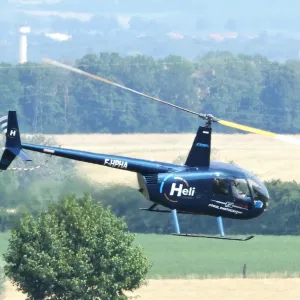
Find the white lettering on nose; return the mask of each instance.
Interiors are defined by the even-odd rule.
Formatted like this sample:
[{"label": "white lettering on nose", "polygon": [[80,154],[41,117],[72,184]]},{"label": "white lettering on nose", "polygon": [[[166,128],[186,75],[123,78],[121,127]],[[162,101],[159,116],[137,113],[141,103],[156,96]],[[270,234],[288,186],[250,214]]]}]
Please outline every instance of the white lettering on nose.
[{"label": "white lettering on nose", "polygon": [[170,196],[174,195],[175,192],[177,192],[177,196],[180,197],[182,192],[183,186],[183,184],[179,184],[179,187],[176,187],[176,183],[173,183],[171,187],[170,195],[172,195]]}]

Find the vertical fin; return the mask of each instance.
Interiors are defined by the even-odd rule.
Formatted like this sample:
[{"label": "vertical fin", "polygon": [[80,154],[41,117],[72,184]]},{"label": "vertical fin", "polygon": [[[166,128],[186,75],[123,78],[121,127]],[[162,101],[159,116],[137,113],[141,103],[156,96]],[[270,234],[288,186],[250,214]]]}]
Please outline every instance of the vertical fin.
[{"label": "vertical fin", "polygon": [[19,128],[18,124],[16,111],[9,111],[8,113],[8,117],[6,135],[6,142],[5,147],[8,148],[12,148],[21,149],[21,142]]},{"label": "vertical fin", "polygon": [[22,150],[21,145],[20,133],[18,124],[16,111],[9,111],[8,116],[0,117],[0,126],[5,134],[6,137],[5,148],[0,160],[0,170],[6,170],[17,156],[19,155],[23,160],[27,161],[31,161],[27,154]]},{"label": "vertical fin", "polygon": [[12,162],[15,159],[16,155],[8,149],[5,149],[1,157],[0,162],[0,170],[6,170]]},{"label": "vertical fin", "polygon": [[209,167],[210,163],[211,140],[211,128],[204,127],[200,126],[198,130],[192,146],[191,148],[185,164],[186,165],[190,167]]}]

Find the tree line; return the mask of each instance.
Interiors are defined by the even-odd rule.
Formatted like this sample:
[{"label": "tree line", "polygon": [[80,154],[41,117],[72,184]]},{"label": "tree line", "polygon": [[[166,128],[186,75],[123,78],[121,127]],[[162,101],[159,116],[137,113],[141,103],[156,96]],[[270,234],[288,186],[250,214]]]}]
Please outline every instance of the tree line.
[{"label": "tree line", "polygon": [[[199,112],[210,113],[218,117],[281,133],[298,133],[300,128],[300,65],[299,61],[273,62],[262,56],[235,55],[229,52],[211,52],[190,61],[182,57],[171,55],[161,59],[140,55],[123,57],[117,53],[103,53],[86,55],[75,62],[65,61],[85,71],[98,75],[142,92]],[[24,65],[13,65],[2,63],[0,67],[0,114],[5,115],[9,109],[17,110],[21,126],[22,132],[35,133],[103,133],[194,132],[199,124],[197,117],[106,84],[54,67],[40,63],[28,63]],[[215,126],[215,131],[232,133],[231,129]]]}]

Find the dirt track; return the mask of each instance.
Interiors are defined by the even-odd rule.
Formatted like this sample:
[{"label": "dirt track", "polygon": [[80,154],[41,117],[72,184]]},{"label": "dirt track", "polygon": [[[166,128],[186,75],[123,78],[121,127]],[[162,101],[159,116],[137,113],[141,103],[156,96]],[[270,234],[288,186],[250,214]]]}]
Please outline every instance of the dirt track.
[{"label": "dirt track", "polygon": [[[150,300],[200,300],[221,300],[275,300],[279,299],[290,300],[300,300],[300,279],[219,279],[197,280],[184,280],[180,279],[176,280],[150,280],[148,286],[144,287],[132,294],[133,299]],[[22,294],[18,293],[8,284],[5,300],[24,300],[25,298]]]}]

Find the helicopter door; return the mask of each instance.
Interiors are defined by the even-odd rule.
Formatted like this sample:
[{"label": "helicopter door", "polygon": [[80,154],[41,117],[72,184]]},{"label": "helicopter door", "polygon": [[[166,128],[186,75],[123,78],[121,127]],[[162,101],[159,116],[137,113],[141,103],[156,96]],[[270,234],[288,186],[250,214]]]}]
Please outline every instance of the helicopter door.
[{"label": "helicopter door", "polygon": [[232,195],[230,194],[229,183],[228,179],[227,178],[223,178],[217,177],[212,179],[212,200],[224,202],[228,202],[228,201],[232,202]]}]

